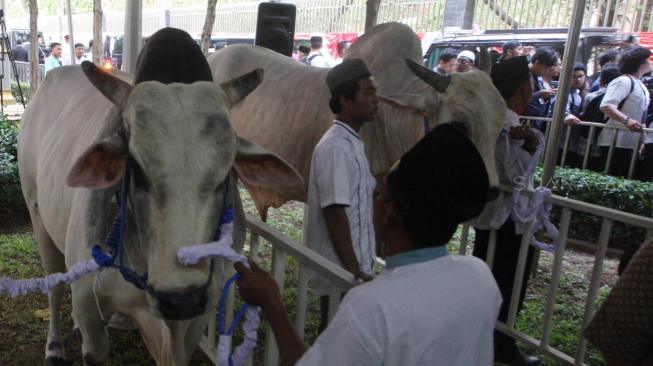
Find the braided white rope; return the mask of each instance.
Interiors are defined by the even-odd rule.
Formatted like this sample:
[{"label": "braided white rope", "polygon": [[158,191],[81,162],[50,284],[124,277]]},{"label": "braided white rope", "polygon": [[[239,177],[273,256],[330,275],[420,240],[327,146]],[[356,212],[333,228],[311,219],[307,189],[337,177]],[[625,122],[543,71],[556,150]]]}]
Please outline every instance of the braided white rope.
[{"label": "braided white rope", "polygon": [[[220,240],[213,242],[180,248],[177,254],[179,261],[185,265],[192,265],[197,263],[204,258],[220,258],[232,262],[240,262],[249,268],[249,264],[246,258],[242,255],[238,253],[232,248],[233,242],[233,221],[220,225]],[[245,364],[249,355],[257,345],[257,331],[260,323],[259,308],[251,306],[246,311],[243,326],[244,338],[242,343],[236,348],[231,356],[231,361],[234,366],[241,366]],[[226,335],[220,334],[216,352],[216,365],[230,365],[229,360],[232,344],[231,339],[231,335]]]},{"label": "braided white rope", "polygon": [[95,260],[91,260],[73,265],[67,273],[54,273],[42,278],[36,278],[16,280],[4,277],[0,279],[0,294],[7,293],[13,298],[22,295],[38,292],[45,294],[61,283],[71,284],[85,275],[90,274],[98,273],[103,269]]}]

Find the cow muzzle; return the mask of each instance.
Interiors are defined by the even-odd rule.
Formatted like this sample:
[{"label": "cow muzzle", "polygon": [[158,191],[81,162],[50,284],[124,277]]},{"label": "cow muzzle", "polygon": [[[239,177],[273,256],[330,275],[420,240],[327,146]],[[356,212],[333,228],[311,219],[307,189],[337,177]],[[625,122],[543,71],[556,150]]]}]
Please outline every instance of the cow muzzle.
[{"label": "cow muzzle", "polygon": [[208,300],[207,289],[206,285],[198,288],[194,288],[183,292],[166,292],[154,291],[150,293],[156,300],[156,307],[162,318],[169,320],[183,320],[195,317],[202,314],[205,311]]}]

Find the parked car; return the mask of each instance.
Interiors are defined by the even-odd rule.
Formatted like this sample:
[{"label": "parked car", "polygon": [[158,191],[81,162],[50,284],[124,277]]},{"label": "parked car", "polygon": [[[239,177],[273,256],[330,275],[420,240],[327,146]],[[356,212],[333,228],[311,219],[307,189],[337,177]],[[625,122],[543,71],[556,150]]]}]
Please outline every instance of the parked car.
[{"label": "parked car", "polygon": [[[484,46],[499,52],[504,42],[514,40],[521,42],[525,46],[531,46],[535,47],[548,46],[563,54],[567,38],[567,28],[528,28],[530,29],[506,30],[488,30],[479,34],[454,36],[439,38],[433,41],[424,57],[425,63],[429,68],[434,68],[437,64],[440,53],[446,48],[468,49],[473,50],[478,46]],[[608,48],[617,47],[626,47],[638,42],[638,38],[635,33],[619,32],[617,28],[583,28],[581,32],[576,53],[575,60],[587,64],[596,59],[596,55]],[[495,58],[499,55],[494,52]]]},{"label": "parked car", "polygon": [[[214,52],[218,50],[233,44],[255,44],[255,39],[253,34],[215,34],[217,35],[212,35],[209,41],[209,54]],[[200,38],[196,36],[195,41],[200,45]]]}]

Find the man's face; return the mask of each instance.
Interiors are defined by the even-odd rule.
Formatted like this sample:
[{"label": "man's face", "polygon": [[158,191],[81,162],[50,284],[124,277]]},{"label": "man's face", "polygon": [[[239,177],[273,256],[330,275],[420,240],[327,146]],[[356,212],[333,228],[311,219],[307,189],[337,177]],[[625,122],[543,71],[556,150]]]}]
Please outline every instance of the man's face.
[{"label": "man's face", "polygon": [[452,58],[447,62],[443,62],[445,61],[440,62],[440,65],[439,65],[442,70],[448,73],[450,73],[454,71],[456,66],[457,59],[456,58]]},{"label": "man's face", "polygon": [[470,71],[473,67],[473,61],[470,59],[466,57],[458,57],[456,61],[456,71],[460,73],[466,72]]},{"label": "man's face", "polygon": [[51,53],[54,57],[60,57],[62,52],[62,48],[61,45],[57,45],[52,48]]},{"label": "man's face", "polygon": [[545,69],[545,73],[548,78],[550,79],[558,77],[560,75],[561,67],[560,63],[557,64],[552,66],[550,66]]},{"label": "man's face", "polygon": [[572,84],[572,88],[578,89],[582,89],[583,88],[585,84],[586,78],[585,72],[582,70],[576,70],[578,71],[574,71],[572,75],[573,79]]},{"label": "man's face", "polygon": [[75,55],[77,58],[81,58],[83,56],[84,52],[84,47],[76,47],[75,50]]},{"label": "man's face", "polygon": [[379,99],[376,93],[376,84],[373,78],[371,77],[359,81],[358,83],[359,89],[353,99],[349,101],[352,115],[359,121],[372,121],[376,115],[378,108]]},{"label": "man's face", "polygon": [[523,55],[523,46],[520,45],[511,50],[508,51],[508,56],[509,54],[510,58],[517,57]]}]

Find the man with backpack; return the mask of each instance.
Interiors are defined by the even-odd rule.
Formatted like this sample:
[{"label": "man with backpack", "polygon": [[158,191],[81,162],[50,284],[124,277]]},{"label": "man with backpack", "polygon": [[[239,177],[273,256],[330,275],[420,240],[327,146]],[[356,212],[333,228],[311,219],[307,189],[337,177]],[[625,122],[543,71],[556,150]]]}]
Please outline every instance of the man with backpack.
[{"label": "man with backpack", "polygon": [[321,36],[312,36],[310,39],[310,53],[306,59],[306,63],[311,66],[320,67],[324,67],[326,68],[331,67],[326,57],[322,54],[321,50],[322,48],[323,40]]},{"label": "man with backpack", "polygon": [[[650,99],[649,93],[646,87],[640,80],[642,76],[651,70],[651,65],[649,60],[652,51],[640,46],[634,46],[625,51],[622,55],[619,64],[620,70],[623,75],[612,81],[608,86],[600,106],[602,112],[609,118],[607,125],[627,127],[630,131],[616,131],[615,144],[608,172],[610,175],[627,177],[633,150],[638,148],[638,143],[642,138],[642,124],[645,119]],[[609,129],[603,129],[599,136],[599,144],[601,148],[603,157],[607,158],[612,140],[613,131]],[[646,133],[646,140],[641,142],[653,143],[653,135]]]}]

